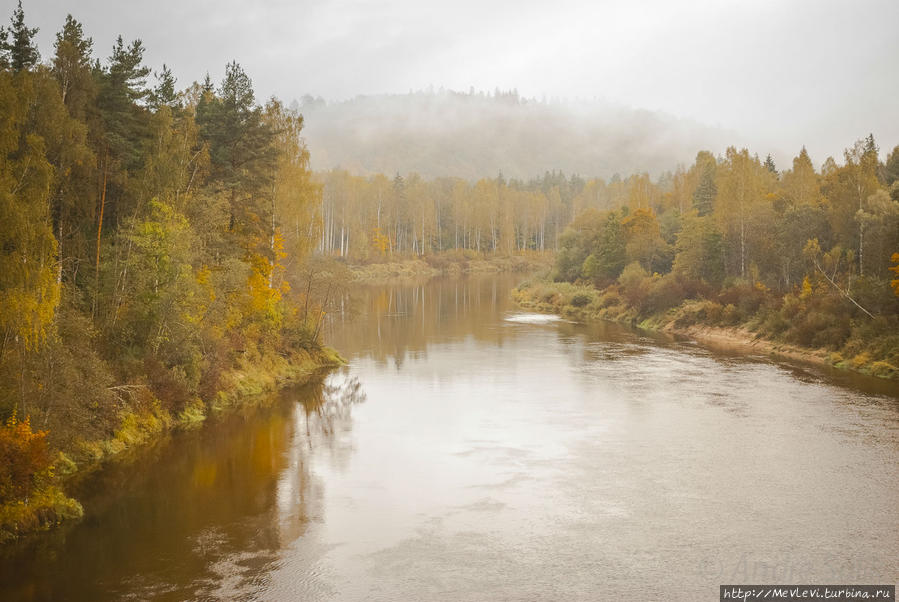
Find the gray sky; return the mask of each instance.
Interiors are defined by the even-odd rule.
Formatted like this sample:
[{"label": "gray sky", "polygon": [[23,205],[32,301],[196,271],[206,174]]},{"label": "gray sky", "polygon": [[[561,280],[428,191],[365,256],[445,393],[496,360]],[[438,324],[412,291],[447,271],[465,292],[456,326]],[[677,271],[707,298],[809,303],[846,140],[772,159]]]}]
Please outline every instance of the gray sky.
[{"label": "gray sky", "polygon": [[[662,112],[737,131],[761,155],[774,151],[781,165],[805,143],[819,165],[828,154],[837,156],[856,139],[873,131],[884,153],[899,142],[899,0],[696,0],[689,2],[670,0],[455,0],[451,1],[395,0],[372,2],[357,0],[155,0],[110,2],[106,0],[24,0],[27,20],[38,27],[42,53],[47,56],[68,11],[83,24],[95,42],[95,54],[107,57],[116,35],[144,40],[147,61],[153,68],[168,63],[183,86],[209,72],[218,81],[228,60],[237,59],[252,77],[260,100],[274,94],[288,102],[307,93],[331,99],[442,86],[456,90],[517,88],[523,96],[597,99]],[[0,0],[6,19],[14,6],[13,0]]]}]

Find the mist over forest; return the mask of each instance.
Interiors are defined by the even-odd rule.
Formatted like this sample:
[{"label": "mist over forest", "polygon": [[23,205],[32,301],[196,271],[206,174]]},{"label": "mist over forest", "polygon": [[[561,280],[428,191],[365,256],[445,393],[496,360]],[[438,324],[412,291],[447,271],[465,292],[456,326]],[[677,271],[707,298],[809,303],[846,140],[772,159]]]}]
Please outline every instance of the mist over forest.
[{"label": "mist over forest", "polygon": [[[0,6],[0,597],[3,601],[169,599],[396,600],[706,599],[720,588],[728,553],[773,573],[769,558],[790,560],[789,578],[806,583],[897,582],[899,552],[894,501],[899,494],[899,167],[898,72],[882,58],[899,56],[892,5],[840,10],[772,6],[676,3],[579,2],[447,2],[437,20],[430,2],[292,2],[122,3],[91,10],[83,23],[55,0],[15,0],[7,22]],[[826,573],[794,574],[791,557],[812,550]],[[692,568],[719,566],[719,577]]]},{"label": "mist over forest", "polygon": [[472,91],[465,93],[441,90],[365,96],[335,103],[305,95],[299,107],[305,119],[304,135],[311,154],[311,167],[315,170],[342,168],[358,175],[405,173],[414,172],[426,177],[454,176],[471,180],[503,174],[510,178],[527,179],[553,170],[607,179],[613,176],[648,171],[653,177],[680,164],[691,164],[699,148],[719,152],[741,140],[735,132],[662,113],[631,108],[602,101],[547,101],[522,98],[516,91],[485,93]]}]

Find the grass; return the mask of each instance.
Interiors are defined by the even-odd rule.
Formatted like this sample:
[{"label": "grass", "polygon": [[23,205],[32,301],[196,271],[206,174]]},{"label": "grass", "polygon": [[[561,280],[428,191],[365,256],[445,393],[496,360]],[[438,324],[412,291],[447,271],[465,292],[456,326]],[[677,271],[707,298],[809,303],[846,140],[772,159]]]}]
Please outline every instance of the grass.
[{"label": "grass", "polygon": [[363,263],[351,265],[351,270],[356,280],[367,281],[379,281],[397,279],[428,278],[443,275],[458,275],[472,273],[526,272],[549,267],[553,258],[550,253],[542,254],[531,252],[520,255],[494,256],[468,251],[445,251],[424,256],[420,258],[383,258]]},{"label": "grass", "polygon": [[166,410],[158,399],[152,398],[135,408],[120,411],[117,429],[107,439],[79,441],[70,455],[60,452],[53,466],[52,477],[47,484],[37,489],[29,499],[0,505],[0,543],[12,540],[24,534],[48,529],[66,520],[79,519],[84,513],[78,500],[67,497],[62,490],[65,481],[80,472],[100,465],[105,460],[156,442],[173,429],[192,429],[202,426],[210,412],[234,409],[258,403],[265,393],[273,392],[289,384],[304,382],[324,368],[337,366],[347,362],[335,349],[324,347],[314,352],[300,351],[287,356],[271,353],[263,357],[246,358],[236,367],[225,375],[225,385],[215,398],[206,402],[198,398],[191,399],[176,416]]},{"label": "grass", "polygon": [[26,500],[20,500],[0,505],[0,544],[16,539],[23,534],[38,531],[47,530],[67,520],[80,519],[84,514],[83,508],[78,501],[65,495],[58,486],[50,485],[37,490]]}]

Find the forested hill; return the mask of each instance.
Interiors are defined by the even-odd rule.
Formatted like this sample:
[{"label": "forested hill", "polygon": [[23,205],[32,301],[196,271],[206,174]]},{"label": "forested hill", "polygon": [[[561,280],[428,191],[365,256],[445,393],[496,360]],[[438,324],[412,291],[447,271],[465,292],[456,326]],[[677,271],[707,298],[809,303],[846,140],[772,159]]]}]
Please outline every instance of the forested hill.
[{"label": "forested hill", "polygon": [[679,163],[691,163],[699,147],[721,151],[738,140],[735,134],[665,114],[626,108],[599,102],[545,102],[520,98],[516,92],[486,94],[443,91],[393,95],[361,96],[336,104],[305,96],[300,108],[307,122],[304,133],[312,158],[312,169],[321,170],[339,167],[360,175],[415,172],[426,177],[452,176],[470,179],[495,176],[500,170],[508,177],[527,179],[553,170],[605,178],[637,172],[660,173]]}]

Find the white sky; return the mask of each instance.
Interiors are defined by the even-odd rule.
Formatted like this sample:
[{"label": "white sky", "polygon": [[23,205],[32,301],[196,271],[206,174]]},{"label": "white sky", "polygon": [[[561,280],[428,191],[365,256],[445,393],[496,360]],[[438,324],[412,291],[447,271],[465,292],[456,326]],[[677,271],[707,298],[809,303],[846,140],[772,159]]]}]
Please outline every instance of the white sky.
[{"label": "white sky", "polygon": [[[899,0],[694,0],[579,0],[455,0],[451,1],[277,0],[119,0],[24,0],[26,19],[40,28],[39,41],[44,57],[51,53],[53,36],[69,11],[95,40],[95,54],[107,57],[116,35],[144,40],[147,63],[156,68],[167,62],[183,86],[209,72],[218,81],[228,60],[237,59],[252,77],[260,100],[274,94],[288,102],[307,93],[337,100],[361,94],[401,92],[433,86],[460,90],[517,88],[523,96],[600,99],[633,107],[662,111],[739,132],[761,156],[772,151],[784,161],[806,144],[817,164],[872,131],[884,154],[899,141]],[[14,8],[13,0],[0,0],[5,20]]]}]

